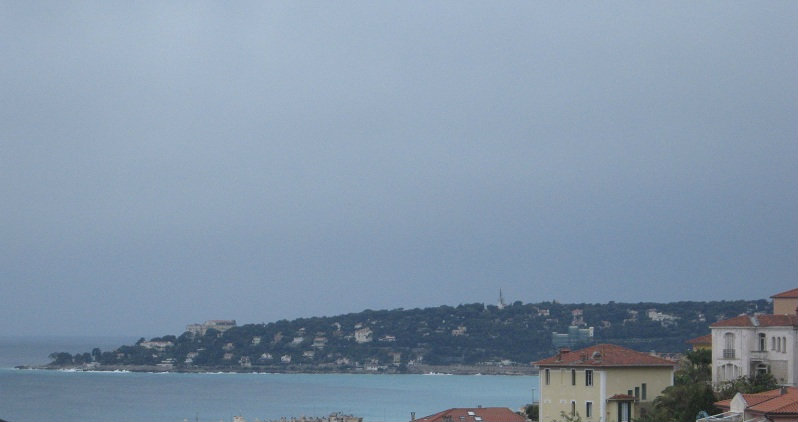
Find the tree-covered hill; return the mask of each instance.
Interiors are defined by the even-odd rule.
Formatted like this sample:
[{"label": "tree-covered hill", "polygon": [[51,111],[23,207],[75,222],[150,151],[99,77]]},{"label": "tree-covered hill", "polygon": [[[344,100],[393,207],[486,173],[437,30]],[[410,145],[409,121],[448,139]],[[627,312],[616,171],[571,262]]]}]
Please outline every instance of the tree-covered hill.
[{"label": "tree-covered hill", "polygon": [[562,304],[556,302],[524,303],[518,302],[502,307],[478,303],[417,309],[372,310],[330,317],[317,317],[238,326],[220,332],[211,328],[202,335],[188,332],[146,340],[111,351],[98,350],[72,355],[57,352],[52,355],[54,366],[87,365],[94,367],[132,365],[159,365],[170,370],[192,370],[215,369],[339,371],[362,370],[403,372],[416,365],[489,365],[526,364],[554,353],[557,346],[553,341],[553,333],[575,333],[572,337],[560,336],[560,340],[572,348],[599,342],[618,344],[638,350],[676,353],[685,351],[687,339],[707,334],[711,323],[744,313],[771,312],[771,304],[765,300],[735,301],[652,303]]}]

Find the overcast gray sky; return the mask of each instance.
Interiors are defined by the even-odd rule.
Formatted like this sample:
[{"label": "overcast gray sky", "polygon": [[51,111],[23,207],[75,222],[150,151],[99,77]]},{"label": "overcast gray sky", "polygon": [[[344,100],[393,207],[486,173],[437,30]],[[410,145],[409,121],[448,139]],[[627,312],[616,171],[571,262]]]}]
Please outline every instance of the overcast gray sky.
[{"label": "overcast gray sky", "polygon": [[798,260],[798,2],[328,2],[51,2],[3,1],[0,12],[0,335],[43,334],[150,336],[182,332],[184,324],[228,317],[246,323],[379,309],[496,301],[500,287],[508,300],[577,302],[757,299],[797,286]]}]

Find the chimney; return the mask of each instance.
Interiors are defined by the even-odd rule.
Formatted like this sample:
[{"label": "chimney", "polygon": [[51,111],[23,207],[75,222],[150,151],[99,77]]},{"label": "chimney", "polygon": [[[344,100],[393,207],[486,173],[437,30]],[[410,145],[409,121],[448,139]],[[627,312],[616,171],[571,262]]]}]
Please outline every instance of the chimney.
[{"label": "chimney", "polygon": [[563,356],[571,352],[569,348],[561,348],[558,352],[557,357],[557,361],[561,361]]},{"label": "chimney", "polygon": [[416,412],[411,412],[411,422],[415,421],[416,420],[415,413]]}]

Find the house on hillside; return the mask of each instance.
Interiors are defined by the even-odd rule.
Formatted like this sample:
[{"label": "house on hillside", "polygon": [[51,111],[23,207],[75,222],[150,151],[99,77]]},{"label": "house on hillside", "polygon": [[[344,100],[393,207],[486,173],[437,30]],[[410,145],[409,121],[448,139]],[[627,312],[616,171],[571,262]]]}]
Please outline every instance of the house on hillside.
[{"label": "house on hillside", "polygon": [[220,332],[223,332],[227,330],[236,326],[236,320],[208,320],[201,324],[188,324],[186,327],[186,332],[188,332],[195,336],[204,336],[209,329],[213,329]]},{"label": "house on hillside", "polygon": [[712,336],[712,382],[718,384],[744,376],[750,376],[759,373],[771,373],[781,385],[796,386],[798,383],[798,355],[796,351],[798,344],[798,315],[743,315],[711,324]]},{"label": "house on hillside", "polygon": [[750,421],[793,422],[798,420],[798,389],[794,387],[783,387],[779,389],[753,394],[746,394],[738,393],[731,399],[714,403],[723,413],[706,418],[700,419],[696,422],[717,422],[737,420],[742,421]]},{"label": "house on hillside", "polygon": [[354,336],[356,343],[364,343],[371,342],[373,333],[369,327],[365,327],[355,331]]},{"label": "house on hillside", "polygon": [[594,327],[580,328],[575,325],[568,326],[568,332],[564,333],[552,332],[552,343],[555,348],[561,348],[565,347],[570,348],[581,344],[590,343],[593,341],[594,333]]},{"label": "house on hillside", "polygon": [[675,362],[615,345],[601,344],[574,351],[563,349],[556,355],[534,363],[540,370],[540,421],[547,422],[562,419],[561,414],[574,415],[578,413],[584,422],[629,422],[644,415],[652,405],[653,400],[667,387],[672,385]]},{"label": "house on hillside", "polygon": [[526,418],[505,407],[478,407],[476,408],[451,408],[422,418],[416,419],[413,412],[411,414],[411,422],[525,422]]}]

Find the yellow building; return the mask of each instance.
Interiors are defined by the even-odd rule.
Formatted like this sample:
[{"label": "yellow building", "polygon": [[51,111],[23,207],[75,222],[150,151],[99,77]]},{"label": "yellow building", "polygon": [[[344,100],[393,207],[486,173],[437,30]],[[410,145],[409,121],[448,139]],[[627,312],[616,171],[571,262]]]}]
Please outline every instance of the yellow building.
[{"label": "yellow building", "polygon": [[574,415],[578,413],[584,422],[627,422],[640,417],[650,408],[654,399],[667,387],[672,385],[675,362],[611,344],[599,344],[584,349],[572,351],[564,348],[555,356],[534,363],[540,370],[540,421],[547,422],[563,419],[561,414]]},{"label": "yellow building", "polygon": [[792,314],[798,314],[798,288],[779,293],[770,297],[773,299],[773,314],[777,315]]},{"label": "yellow building", "polygon": [[691,345],[693,351],[704,350],[712,350],[712,337],[711,333],[706,335],[688,340],[685,342]]}]

